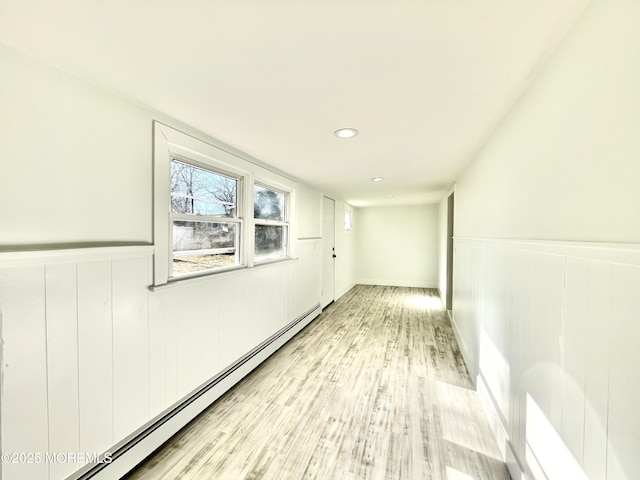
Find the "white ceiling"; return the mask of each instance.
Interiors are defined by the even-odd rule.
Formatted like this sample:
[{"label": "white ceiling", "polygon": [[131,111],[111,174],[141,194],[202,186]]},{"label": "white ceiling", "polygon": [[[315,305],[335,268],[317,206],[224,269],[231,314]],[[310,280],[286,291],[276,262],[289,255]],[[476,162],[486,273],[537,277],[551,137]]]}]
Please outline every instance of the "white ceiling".
[{"label": "white ceiling", "polygon": [[[175,118],[261,160],[356,205],[427,203],[440,200],[519,96],[549,53],[554,49],[589,0],[252,0],[55,0],[1,0],[0,5],[0,41],[20,51]],[[341,127],[356,127],[361,133],[353,139],[337,139],[332,132]],[[375,185],[370,178],[382,175],[387,180]]]}]

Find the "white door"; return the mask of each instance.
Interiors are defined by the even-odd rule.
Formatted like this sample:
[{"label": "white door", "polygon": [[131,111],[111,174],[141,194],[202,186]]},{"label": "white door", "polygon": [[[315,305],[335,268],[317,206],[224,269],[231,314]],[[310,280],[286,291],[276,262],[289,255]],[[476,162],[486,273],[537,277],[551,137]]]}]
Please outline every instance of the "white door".
[{"label": "white door", "polygon": [[327,197],[323,197],[322,202],[322,276],[322,282],[321,305],[323,309],[335,300],[335,201]]}]

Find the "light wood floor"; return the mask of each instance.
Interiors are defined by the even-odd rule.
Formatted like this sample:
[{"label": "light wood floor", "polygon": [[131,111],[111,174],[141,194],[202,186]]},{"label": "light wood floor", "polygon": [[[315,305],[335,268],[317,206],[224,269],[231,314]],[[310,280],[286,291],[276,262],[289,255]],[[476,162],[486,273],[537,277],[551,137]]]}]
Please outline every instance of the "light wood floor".
[{"label": "light wood floor", "polygon": [[357,286],[326,310],[315,321],[167,443],[129,476],[129,480],[156,479],[269,479],[290,480],[305,479],[338,480],[384,479],[505,480],[509,477],[471,384],[449,321],[434,290],[371,286]]}]

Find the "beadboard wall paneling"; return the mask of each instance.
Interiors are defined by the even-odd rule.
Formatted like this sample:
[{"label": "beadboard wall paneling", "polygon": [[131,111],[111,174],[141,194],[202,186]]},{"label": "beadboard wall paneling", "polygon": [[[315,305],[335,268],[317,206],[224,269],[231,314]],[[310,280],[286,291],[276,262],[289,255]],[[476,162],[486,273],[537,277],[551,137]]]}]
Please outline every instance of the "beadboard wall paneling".
[{"label": "beadboard wall paneling", "polygon": [[114,420],[113,433],[113,442],[120,441],[149,419],[149,333],[149,314],[146,288],[151,281],[150,270],[150,258],[146,257],[114,258],[111,263],[112,294],[113,312],[112,318],[113,392],[113,416]]},{"label": "beadboard wall paneling", "polygon": [[640,428],[640,374],[636,366],[640,361],[638,315],[640,311],[640,247],[633,245],[456,238],[453,323],[470,373],[477,374],[479,391],[499,442],[503,441],[506,457],[515,456],[515,461],[509,462],[513,477],[518,479],[522,470],[533,479],[542,473],[549,479],[578,478],[617,480],[640,478],[640,438],[636,435]]},{"label": "beadboard wall paneling", "polygon": [[[113,306],[111,270],[111,258],[101,260],[81,261],[77,263],[78,275],[77,293],[78,309],[78,346],[79,392],[80,443],[80,451],[101,453],[114,443],[113,436],[113,363]],[[10,414],[3,409],[2,416]],[[14,339],[4,339],[8,343]]]},{"label": "beadboard wall paneling", "polygon": [[[2,453],[6,455],[33,452],[45,452],[48,448],[48,431],[46,321],[45,306],[46,302],[45,285],[45,270],[43,265],[28,265],[20,267],[9,267],[0,271],[0,318],[2,322],[2,359],[1,367],[2,392],[1,407],[4,413],[0,420],[2,432]],[[18,457],[15,462],[2,462],[2,479],[34,478],[49,478],[48,465],[43,462],[21,463]]]},{"label": "beadboard wall paneling", "polygon": [[87,465],[82,461],[47,462],[44,455],[61,452],[102,453],[130,438],[147,423],[170,408],[288,324],[318,304],[320,295],[320,239],[298,241],[298,258],[180,283],[152,292],[153,247],[126,247],[0,254],[0,312],[2,343],[2,401],[1,407],[2,452],[32,452],[41,454],[41,462],[31,464],[3,463],[0,477],[13,480],[38,478],[54,480],[66,478]]},{"label": "beadboard wall paneling", "polygon": [[640,350],[637,345],[640,338],[640,265],[614,264],[612,270],[611,305],[611,317],[609,371],[609,401],[607,429],[608,436],[607,461],[607,479],[633,479],[640,478],[640,439],[638,435],[640,431],[640,371],[637,367],[640,363]]},{"label": "beadboard wall paneling", "polygon": [[[51,451],[80,452],[79,421],[78,331],[77,327],[78,309],[76,292],[77,278],[76,264],[64,263],[62,264],[49,264],[45,268],[46,319],[47,341],[47,378],[53,379],[48,384],[49,438],[49,447]],[[72,473],[77,468],[71,463],[55,463],[50,465],[52,478],[64,477]]]}]

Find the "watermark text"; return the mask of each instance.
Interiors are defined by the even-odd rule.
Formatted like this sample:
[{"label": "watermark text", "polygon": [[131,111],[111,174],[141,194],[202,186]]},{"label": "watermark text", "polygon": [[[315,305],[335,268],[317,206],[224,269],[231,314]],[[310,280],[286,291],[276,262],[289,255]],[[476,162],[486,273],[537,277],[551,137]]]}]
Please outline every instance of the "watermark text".
[{"label": "watermark text", "polygon": [[93,452],[47,452],[43,453],[37,452],[0,452],[0,463],[5,464],[38,464],[42,463],[55,464],[109,464],[113,461],[111,453],[100,454]]}]

